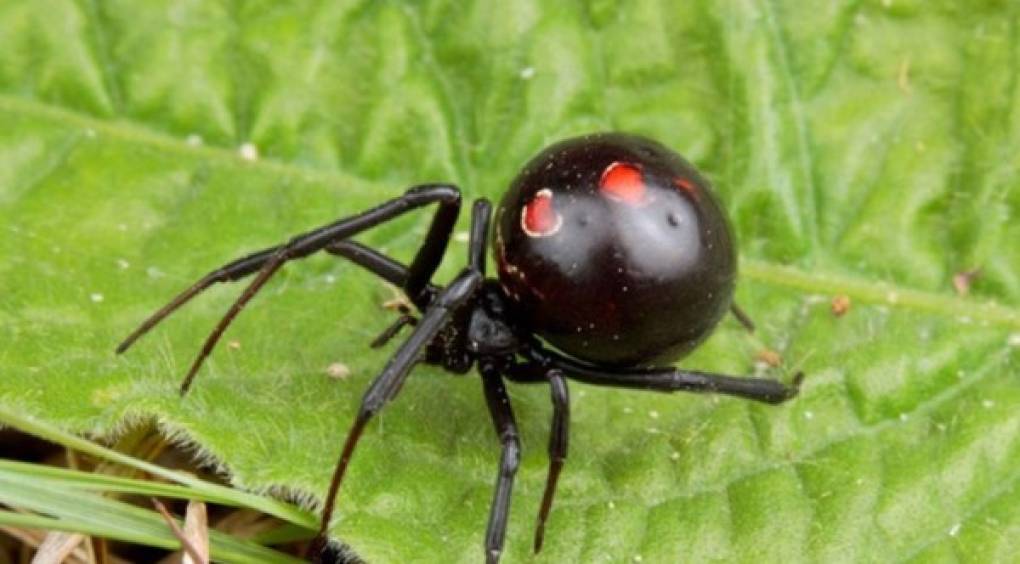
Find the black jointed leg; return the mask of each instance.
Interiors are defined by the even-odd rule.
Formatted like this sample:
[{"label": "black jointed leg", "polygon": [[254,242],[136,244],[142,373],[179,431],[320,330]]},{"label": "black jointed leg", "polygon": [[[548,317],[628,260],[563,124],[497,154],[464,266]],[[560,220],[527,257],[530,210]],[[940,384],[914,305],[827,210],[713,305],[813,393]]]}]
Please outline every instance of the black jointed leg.
[{"label": "black jointed leg", "polygon": [[468,301],[480,285],[483,276],[467,268],[441,291],[433,303],[425,313],[411,335],[398,349],[381,372],[373,381],[363,397],[360,407],[346,440],[332,479],[324,504],[318,534],[309,551],[310,557],[319,554],[327,541],[328,529],[341,483],[355,448],[366,425],[377,412],[399,392],[407,376],[420,357],[422,351],[442,329],[453,311]]},{"label": "black jointed leg", "polygon": [[[379,252],[353,240],[343,240],[327,248],[327,252],[347,259],[394,285],[403,288],[408,278],[408,267],[397,261]],[[421,310],[428,306],[441,289],[433,284],[429,283],[422,292],[426,295],[421,305],[415,304]]]},{"label": "black jointed leg", "polygon": [[[259,271],[272,256],[280,249],[282,245],[257,251],[220,267],[206,275],[148,318],[123,341],[117,346],[116,353],[123,353],[137,340],[165,318],[196,296],[216,283],[236,281]],[[328,253],[345,258],[394,285],[403,286],[407,278],[407,268],[399,263],[355,241],[341,240],[325,248]],[[427,290],[433,297],[437,290],[435,286],[429,285]]]},{"label": "black jointed leg", "polygon": [[803,378],[803,373],[797,373],[789,385],[773,379],[731,376],[697,371],[690,371],[673,368],[626,369],[618,370],[604,369],[577,362],[551,351],[545,350],[535,343],[528,348],[527,354],[535,360],[559,369],[570,378],[595,385],[666,392],[680,391],[724,394],[772,404],[782,403],[796,396]]},{"label": "black jointed leg", "polygon": [[569,397],[567,383],[561,371],[553,368],[547,372],[553,406],[553,415],[548,448],[549,460],[549,467],[545,489],[537,520],[533,548],[534,552],[538,553],[542,547],[544,539],[546,521],[551,510],[560,473],[567,457],[569,434]]},{"label": "black jointed leg", "polygon": [[439,205],[431,223],[424,242],[409,266],[403,289],[408,298],[420,309],[424,309],[431,297],[426,291],[432,276],[438,268],[446,251],[453,230],[459,215],[461,204],[461,194],[457,187],[437,185],[433,187],[446,191],[445,197],[437,199]]},{"label": "black jointed leg", "polygon": [[472,210],[471,225],[471,230],[469,234],[468,257],[469,267],[479,272],[484,276],[486,269],[486,261],[487,239],[491,216],[491,205],[488,200],[481,198],[474,202]]},{"label": "black jointed leg", "polygon": [[204,276],[190,287],[178,295],[148,318],[115,348],[118,354],[123,353],[138,339],[177,309],[208,288],[217,283],[237,280],[259,271],[279,247],[273,247],[253,253],[222,266]]},{"label": "black jointed leg", "polygon": [[391,284],[402,287],[407,279],[407,270],[405,266],[382,254],[354,240],[343,240],[332,244],[325,249],[327,253],[347,259]]},{"label": "black jointed leg", "polygon": [[401,329],[406,326],[416,326],[418,320],[413,316],[408,313],[402,313],[395,321],[381,332],[370,344],[370,348],[379,348],[383,346],[399,333]]},{"label": "black jointed leg", "polygon": [[753,333],[756,328],[754,322],[747,313],[734,302],[730,307],[731,312],[741,325],[749,332]]},{"label": "black jointed leg", "polygon": [[[333,223],[295,237],[285,244],[258,252],[227,265],[227,272],[236,278],[250,274],[257,270],[258,274],[231,307],[210,334],[188,372],[181,386],[181,394],[186,393],[196,373],[227,327],[247,303],[285,262],[307,256],[363,231],[392,219],[414,209],[437,202],[441,205],[436,214],[446,218],[451,209],[459,210],[461,198],[459,191],[454,187],[446,185],[421,185],[410,189],[403,195],[365,212]],[[149,319],[117,349],[122,352],[134,340],[179,306],[208,286],[222,278],[223,274],[208,282],[209,275]],[[438,262],[418,259],[422,256],[431,256],[435,251],[422,246],[415,258],[421,276],[425,269],[434,262],[433,271]],[[425,245],[442,243],[445,250],[445,239],[433,234],[437,224],[445,226],[445,219],[441,222],[434,221]]]},{"label": "black jointed leg", "polygon": [[486,400],[494,425],[496,433],[502,448],[498,474],[485,537],[485,556],[487,564],[494,564],[499,561],[504,546],[513,484],[520,458],[520,441],[510,401],[498,368],[485,362],[480,362],[479,366]]}]

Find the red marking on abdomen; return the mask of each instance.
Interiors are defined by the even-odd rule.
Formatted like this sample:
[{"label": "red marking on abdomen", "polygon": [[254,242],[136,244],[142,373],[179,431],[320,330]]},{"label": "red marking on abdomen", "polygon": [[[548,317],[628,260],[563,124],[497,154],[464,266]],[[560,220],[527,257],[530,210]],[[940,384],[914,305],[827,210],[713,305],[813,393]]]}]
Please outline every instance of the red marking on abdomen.
[{"label": "red marking on abdomen", "polygon": [[674,178],[674,184],[679,188],[693,196],[697,194],[697,190],[694,185],[689,179],[681,177]]},{"label": "red marking on abdomen", "polygon": [[551,190],[543,189],[538,191],[532,199],[523,207],[521,218],[521,225],[526,234],[533,237],[543,237],[555,234],[562,224],[562,217],[553,209],[552,202],[553,196]]},{"label": "red marking on abdomen", "polygon": [[599,190],[611,199],[633,205],[640,205],[646,201],[646,187],[640,169],[633,165],[621,162],[614,162],[607,167],[600,178]]}]

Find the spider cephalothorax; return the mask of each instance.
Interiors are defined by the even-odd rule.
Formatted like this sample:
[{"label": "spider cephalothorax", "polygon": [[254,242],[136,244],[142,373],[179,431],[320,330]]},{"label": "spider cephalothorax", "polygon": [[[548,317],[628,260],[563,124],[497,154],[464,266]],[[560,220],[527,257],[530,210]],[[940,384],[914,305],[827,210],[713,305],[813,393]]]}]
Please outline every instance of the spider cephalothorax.
[{"label": "spider cephalothorax", "polygon": [[[117,348],[120,353],[165,317],[210,285],[256,275],[208,338],[181,386],[186,393],[197,371],[233,318],[283,264],[322,250],[344,258],[402,289],[418,312],[418,318],[408,309],[371,344],[381,347],[407,325],[415,327],[368,388],[347,438],[325,500],[319,533],[309,552],[314,560],[325,554],[328,527],[344,472],[367,423],[399,390],[416,362],[427,362],[458,374],[477,368],[502,452],[484,545],[486,561],[497,562],[503,547],[512,486],[520,455],[517,428],[503,381],[549,383],[553,405],[549,471],[535,531],[534,550],[539,551],[562,465],[567,455],[569,412],[567,378],[594,384],[647,390],[721,393],[778,404],[797,395],[801,374],[789,386],[773,379],[746,378],[677,369],[668,365],[705,339],[729,307],[746,323],[746,317],[731,304],[736,268],[731,231],[707,181],[680,156],[657,143],[638,136],[610,133],[565,140],[546,149],[531,161],[512,184],[496,213],[494,246],[499,279],[486,279],[485,256],[492,212],[489,202],[481,198],[472,205],[468,265],[445,287],[430,282],[443,257],[460,210],[462,196],[456,187],[440,184],[420,185],[377,207],[292,238],[289,242],[253,253],[214,270],[146,320]],[[350,239],[360,232],[430,203],[438,207],[422,246],[408,266]]]}]

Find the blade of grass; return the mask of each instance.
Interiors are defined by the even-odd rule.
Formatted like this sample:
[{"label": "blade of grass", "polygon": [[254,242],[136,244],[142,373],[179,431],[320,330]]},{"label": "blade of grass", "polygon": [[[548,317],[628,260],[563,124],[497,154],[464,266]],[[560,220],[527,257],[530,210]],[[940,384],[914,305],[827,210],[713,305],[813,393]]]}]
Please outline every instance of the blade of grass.
[{"label": "blade of grass", "polygon": [[[0,479],[0,502],[55,517],[45,522],[37,518],[32,525],[20,514],[0,511],[0,524],[25,526],[37,526],[48,529],[88,534],[170,549],[179,549],[179,542],[156,513],[122,502],[83,492],[36,484],[30,477],[15,478],[3,475]],[[243,541],[214,531],[211,536],[211,547],[214,558],[235,562],[299,562],[300,560],[248,541]]]},{"label": "blade of grass", "polygon": [[57,467],[0,459],[0,475],[30,476],[39,481],[44,481],[56,487],[79,490],[123,493],[179,499],[194,499],[236,507],[246,507],[235,499],[214,495],[185,486],[93,473]]},{"label": "blade of grass", "polygon": [[63,431],[53,426],[29,417],[22,416],[0,406],[0,423],[8,425],[29,434],[96,457],[141,470],[191,488],[200,494],[194,497],[225,504],[252,508],[294,524],[314,530],[317,526],[317,519],[310,513],[288,503],[208,482],[189,474],[173,471],[110,449],[91,441]]}]

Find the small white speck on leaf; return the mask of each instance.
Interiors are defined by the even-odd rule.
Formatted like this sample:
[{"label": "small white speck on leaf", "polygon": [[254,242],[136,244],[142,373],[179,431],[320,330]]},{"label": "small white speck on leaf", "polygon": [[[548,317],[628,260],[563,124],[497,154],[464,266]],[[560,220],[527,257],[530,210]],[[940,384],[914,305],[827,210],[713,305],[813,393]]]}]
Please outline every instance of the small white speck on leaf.
[{"label": "small white speck on leaf", "polygon": [[238,350],[242,347],[240,341],[236,340],[230,340],[227,345],[229,349],[234,350]]},{"label": "small white speck on leaf", "polygon": [[351,370],[346,364],[339,362],[334,362],[328,366],[326,371],[328,376],[334,379],[344,380],[351,374]]},{"label": "small white speck on leaf", "polygon": [[894,291],[889,291],[886,295],[886,299],[890,304],[894,304],[898,302],[899,298],[898,292]]},{"label": "small white speck on leaf", "polygon": [[97,136],[97,132],[93,129],[91,128],[87,128],[84,133],[86,137],[90,138],[94,138]]},{"label": "small white speck on leaf", "polygon": [[633,557],[633,561],[637,563],[639,563],[643,561],[643,557],[639,554]]},{"label": "small white speck on leaf", "polygon": [[469,242],[470,238],[470,234],[466,231],[460,231],[453,236],[453,240],[460,243],[465,243]]},{"label": "small white speck on leaf", "polygon": [[675,451],[670,454],[670,459],[673,461],[678,461],[680,458],[680,453]]},{"label": "small white speck on leaf", "polygon": [[166,275],[162,271],[155,267],[147,267],[146,272],[147,276],[154,279],[162,277]]},{"label": "small white speck on leaf", "polygon": [[815,414],[811,411],[805,411],[803,415],[804,415],[804,418],[808,420],[812,420]]},{"label": "small white speck on leaf", "polygon": [[658,411],[654,410],[650,410],[648,414],[652,419],[658,419],[660,415]]},{"label": "small white speck on leaf", "polygon": [[103,301],[104,301],[104,295],[100,293],[96,292],[90,294],[90,300],[94,303],[99,303]]},{"label": "small white speck on leaf", "polygon": [[117,259],[116,262],[117,266],[121,269],[128,269],[130,266],[130,264],[127,260],[123,259]]},{"label": "small white speck on leaf", "polygon": [[523,68],[520,72],[520,78],[524,80],[529,80],[534,77],[535,73],[535,68],[530,66]]},{"label": "small white speck on leaf", "polygon": [[957,537],[962,527],[962,523],[956,523],[950,527],[948,532],[949,536],[953,537]]},{"label": "small white speck on leaf", "polygon": [[201,135],[194,133],[188,135],[185,139],[186,144],[190,146],[195,147],[203,145],[204,141]]},{"label": "small white speck on leaf", "polygon": [[986,399],[981,402],[983,407],[987,409],[989,409],[995,406],[995,402],[992,400]]},{"label": "small white speck on leaf", "polygon": [[254,161],[258,160],[259,156],[258,148],[252,142],[245,142],[238,148],[238,152],[241,158],[248,161]]},{"label": "small white speck on leaf", "polygon": [[616,506],[614,501],[610,500],[607,505],[609,509],[614,509]]},{"label": "small white speck on leaf", "polygon": [[908,421],[909,417],[910,416],[906,413],[902,413],[899,415],[899,419],[904,422]]},{"label": "small white speck on leaf", "polygon": [[326,283],[329,284],[334,284],[336,281],[336,276],[331,274],[327,274],[324,278]]},{"label": "small white speck on leaf", "polygon": [[623,411],[625,414],[629,414],[633,413],[633,409],[630,407],[625,407],[624,406]]},{"label": "small white speck on leaf", "polygon": [[1012,347],[1020,347],[1020,333],[1014,333],[1009,336],[1007,340],[1007,344]]}]

